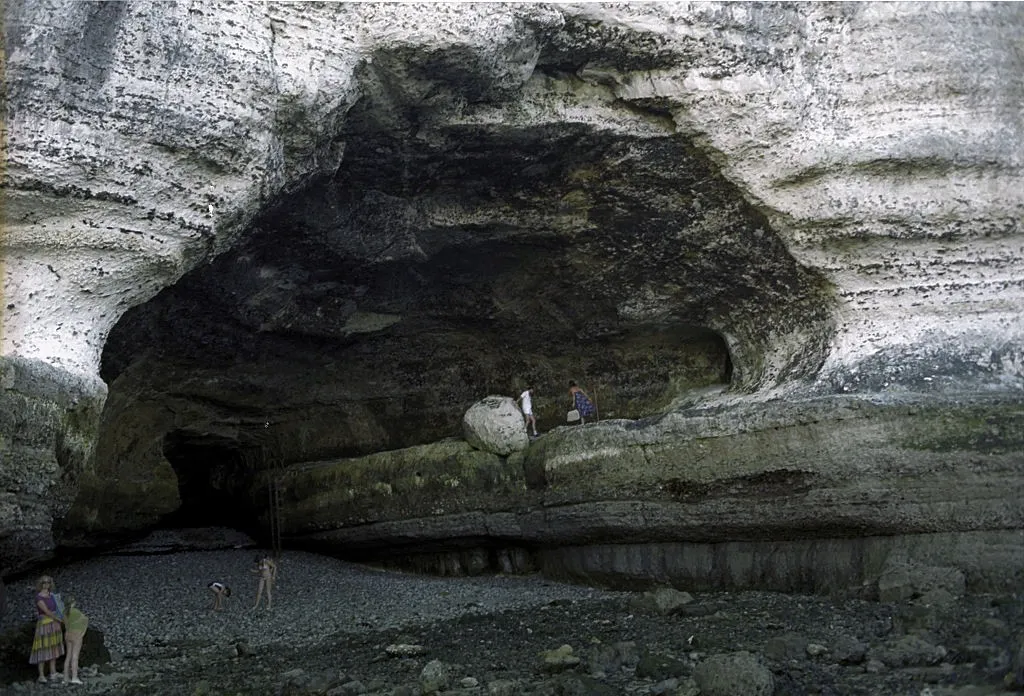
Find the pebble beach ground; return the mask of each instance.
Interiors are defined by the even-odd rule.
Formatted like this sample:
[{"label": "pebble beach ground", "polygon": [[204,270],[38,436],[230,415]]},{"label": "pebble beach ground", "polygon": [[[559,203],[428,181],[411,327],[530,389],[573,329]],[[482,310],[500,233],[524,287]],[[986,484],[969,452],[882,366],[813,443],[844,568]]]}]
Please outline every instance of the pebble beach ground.
[{"label": "pebble beach ground", "polygon": [[[595,589],[545,581],[535,577],[439,578],[379,570],[309,553],[285,550],[280,559],[273,608],[253,610],[258,577],[249,571],[253,566],[254,550],[224,550],[141,556],[103,556],[51,570],[60,592],[74,595],[93,626],[104,632],[107,647],[115,657],[140,657],[177,641],[246,642],[254,648],[284,644],[293,648],[322,641],[327,634],[399,628],[412,623],[455,618],[466,614],[544,605],[552,601],[612,596]],[[25,609],[6,621],[31,619],[33,589],[31,577],[8,588],[8,604]],[[233,589],[221,612],[211,611],[213,597],[206,585],[219,580]]]},{"label": "pebble beach ground", "polygon": [[[429,577],[365,567],[306,552],[284,551],[273,609],[251,610],[255,595],[254,548],[227,549],[142,555],[104,555],[48,569],[63,594],[74,594],[112,655],[110,661],[84,673],[82,686],[36,685],[31,668],[0,685],[0,694],[69,693],[186,696],[242,695],[415,696],[435,693],[464,696],[665,694],[671,696],[769,696],[981,696],[1006,693],[1003,677],[1019,668],[1018,644],[1024,647],[1024,608],[1020,595],[967,597],[941,607],[754,592],[697,593],[683,606],[660,612],[638,602],[643,593],[615,592],[549,581],[539,576]],[[32,620],[33,577],[12,580],[7,589],[9,609],[0,628],[10,632]],[[222,611],[213,613],[209,581],[228,583],[234,592]],[[706,669],[720,656],[730,656],[713,671]]]},{"label": "pebble beach ground", "polygon": [[[300,655],[348,635],[366,635],[511,610],[528,610],[557,603],[613,597],[616,593],[549,581],[537,576],[490,576],[470,578],[441,578],[377,569],[301,551],[286,551],[281,555],[272,608],[253,609],[257,585],[254,560],[256,549],[217,550],[138,555],[105,555],[39,571],[54,576],[59,593],[75,596],[79,606],[90,618],[90,630],[102,631],[113,666],[86,680],[84,691],[132,693],[111,683],[160,664],[162,670],[175,660],[233,656],[241,644],[250,655],[288,652]],[[32,607],[35,575],[12,582],[7,588],[8,611],[0,626],[4,632],[35,619]],[[212,611],[213,594],[206,587],[212,580],[227,584],[233,591],[220,611]],[[32,682],[0,685],[0,693],[39,689]],[[114,673],[115,679],[107,678],[102,672]]]}]

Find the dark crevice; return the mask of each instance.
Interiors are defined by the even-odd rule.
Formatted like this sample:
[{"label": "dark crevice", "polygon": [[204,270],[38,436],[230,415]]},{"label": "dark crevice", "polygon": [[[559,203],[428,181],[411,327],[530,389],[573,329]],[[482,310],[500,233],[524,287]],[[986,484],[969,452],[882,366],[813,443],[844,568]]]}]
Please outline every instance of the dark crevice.
[{"label": "dark crevice", "polygon": [[256,532],[258,528],[251,504],[236,493],[245,486],[252,474],[242,467],[237,446],[221,437],[177,430],[170,433],[164,438],[164,455],[172,466],[177,477],[181,504],[178,510],[164,517],[160,526],[168,528],[227,527],[250,533]]}]

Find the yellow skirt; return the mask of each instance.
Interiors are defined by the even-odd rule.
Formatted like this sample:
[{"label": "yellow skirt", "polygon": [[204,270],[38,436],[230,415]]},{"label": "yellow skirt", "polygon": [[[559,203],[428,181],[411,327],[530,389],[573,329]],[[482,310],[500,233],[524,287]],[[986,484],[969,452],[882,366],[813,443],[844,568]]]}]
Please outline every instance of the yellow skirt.
[{"label": "yellow skirt", "polygon": [[53,660],[64,655],[65,651],[61,623],[44,616],[37,621],[29,663],[36,664]]}]

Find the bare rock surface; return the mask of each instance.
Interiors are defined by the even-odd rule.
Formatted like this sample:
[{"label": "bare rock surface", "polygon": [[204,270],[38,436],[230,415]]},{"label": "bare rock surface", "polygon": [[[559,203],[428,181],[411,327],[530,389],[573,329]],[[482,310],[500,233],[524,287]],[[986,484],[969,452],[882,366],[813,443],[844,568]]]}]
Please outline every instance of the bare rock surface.
[{"label": "bare rock surface", "polygon": [[[480,511],[454,488],[425,519],[412,512],[353,528],[299,517],[299,535],[353,534],[396,547],[458,528],[515,545],[527,538],[563,548],[583,574],[604,572],[599,554],[569,544],[614,544],[636,529],[636,512],[649,511],[657,532],[641,543],[749,543],[764,488],[769,528],[803,550],[815,539],[1019,533],[1020,409],[1024,376],[1022,122],[1024,9],[1013,3],[732,4],[337,3],[71,4],[49,0],[4,4],[6,119],[0,370],[0,574],[37,564],[59,545],[89,547],[137,533],[176,513],[202,525],[268,521],[266,487],[288,469],[426,446],[458,435],[464,411],[486,394],[516,394],[531,383],[542,431],[563,423],[568,379],[580,381],[615,426],[553,437],[486,469],[503,493],[525,477],[552,515],[487,502]],[[359,483],[380,497],[418,472],[402,468],[400,478],[378,470]],[[844,394],[884,407],[854,416],[834,398]],[[708,389],[727,393],[704,414],[686,413]],[[324,492],[309,486],[292,507],[310,512]],[[687,521],[719,519],[723,511],[740,520],[731,530]],[[647,552],[625,564],[629,573],[651,568]],[[731,462],[728,477],[709,477],[713,462]],[[985,546],[1006,558],[1004,539]],[[957,561],[971,584],[970,557]],[[1004,581],[1021,568],[1004,562]]]},{"label": "bare rock surface", "polygon": [[191,529],[158,529],[135,542],[112,549],[108,553],[130,555],[218,550],[231,549],[256,548],[257,544],[249,535],[232,529],[222,528],[193,528]]}]

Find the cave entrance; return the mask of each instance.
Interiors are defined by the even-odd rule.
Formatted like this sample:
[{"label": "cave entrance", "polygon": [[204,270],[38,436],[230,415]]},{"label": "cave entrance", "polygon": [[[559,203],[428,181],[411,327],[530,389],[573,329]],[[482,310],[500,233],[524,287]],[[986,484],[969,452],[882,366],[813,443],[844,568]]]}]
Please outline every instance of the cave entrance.
[{"label": "cave entrance", "polygon": [[[609,418],[639,419],[664,411],[712,392],[725,391],[733,386],[734,367],[729,342],[720,332],[698,325],[674,324],[661,327],[642,327],[632,329],[604,342],[584,360],[577,361],[586,382],[599,393],[601,416]],[[573,371],[569,363],[559,366],[564,371]]]},{"label": "cave entrance", "polygon": [[179,509],[163,518],[162,526],[173,528],[202,527],[228,527],[249,533],[257,528],[255,514],[246,500],[239,492],[245,488],[240,453],[237,441],[219,435],[192,431],[176,430],[165,435],[163,450],[177,477],[181,503]]}]

